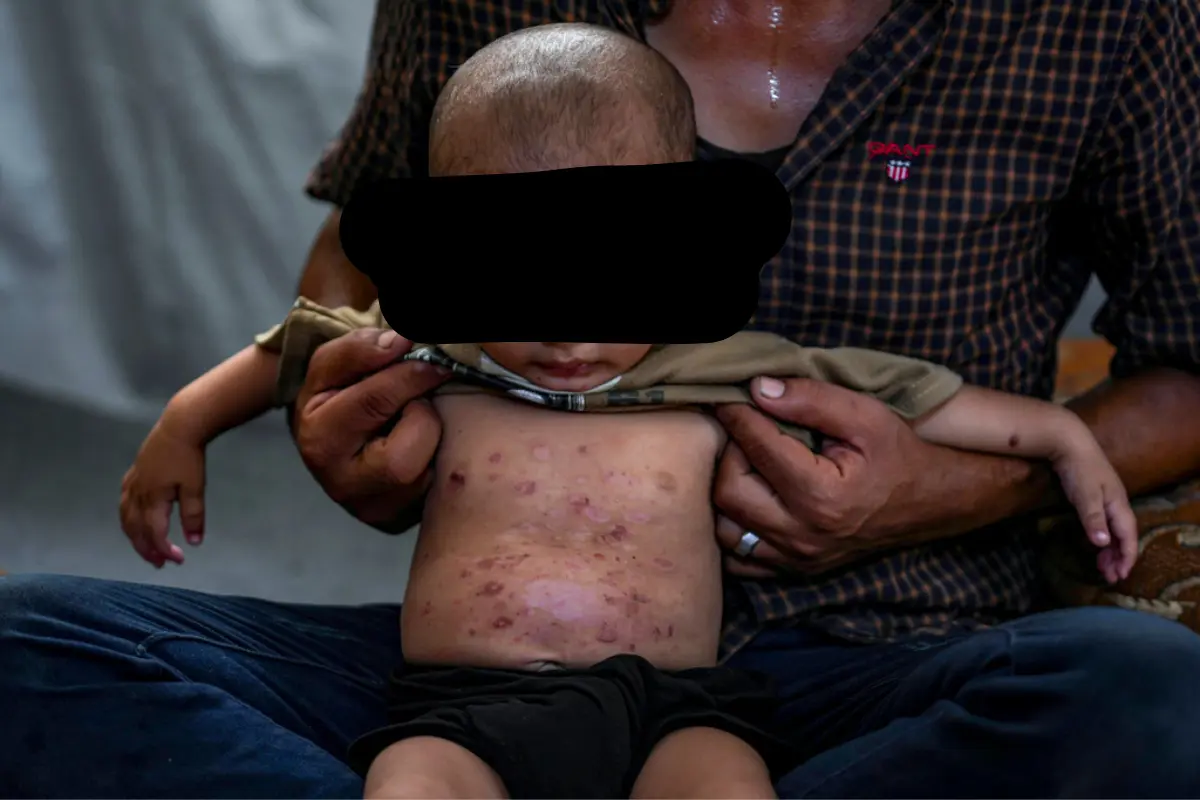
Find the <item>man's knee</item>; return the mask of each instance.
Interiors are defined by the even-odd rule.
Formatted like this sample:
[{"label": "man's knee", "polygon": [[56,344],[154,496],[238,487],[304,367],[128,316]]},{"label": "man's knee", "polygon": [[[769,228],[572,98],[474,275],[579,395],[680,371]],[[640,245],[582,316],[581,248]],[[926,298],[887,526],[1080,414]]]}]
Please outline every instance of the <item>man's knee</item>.
[{"label": "man's knee", "polygon": [[57,620],[74,613],[92,611],[103,594],[103,587],[118,585],[110,582],[86,577],[50,574],[24,574],[0,577],[0,635],[37,621]]},{"label": "man's knee", "polygon": [[1132,691],[1148,696],[1159,694],[1175,696],[1182,702],[1200,701],[1200,636],[1181,624],[1149,614],[1102,607],[1090,607],[1065,610],[1031,617],[1013,624],[1015,668],[1019,671],[1047,669],[1075,673],[1098,689],[1123,694]]},{"label": "man's knee", "polygon": [[1065,725],[1057,734],[1092,744],[1092,753],[1105,753],[1116,771],[1124,774],[1130,792],[1138,793],[1148,786],[1166,787],[1167,793],[1184,792],[1189,796],[1200,790],[1200,759],[1195,758],[1195,743],[1200,735],[1200,636],[1179,623],[1148,614],[1109,608],[1082,608],[1048,614],[1013,625],[1013,669],[1018,673],[1048,676],[1043,688],[1055,693],[1054,685],[1066,695],[1065,714],[1049,714]]},{"label": "man's knee", "polygon": [[58,618],[64,610],[75,604],[86,591],[80,588],[80,583],[86,583],[88,579],[67,576],[32,574],[0,577],[0,643],[12,637],[37,620]]},{"label": "man's knee", "polygon": [[[108,644],[109,619],[114,616],[109,593],[121,584],[90,578],[58,575],[33,574],[0,577],[0,687],[17,684],[43,671],[46,657],[60,661],[64,654],[90,648],[93,655],[96,647]],[[85,653],[82,661],[92,663]]]}]

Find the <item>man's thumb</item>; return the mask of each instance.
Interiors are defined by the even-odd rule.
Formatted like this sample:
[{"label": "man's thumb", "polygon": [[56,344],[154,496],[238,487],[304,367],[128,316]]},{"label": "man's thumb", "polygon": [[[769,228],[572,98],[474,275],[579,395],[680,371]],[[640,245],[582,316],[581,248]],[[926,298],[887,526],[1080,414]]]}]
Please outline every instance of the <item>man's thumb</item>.
[{"label": "man's thumb", "polygon": [[855,392],[827,382],[800,378],[782,380],[769,377],[759,377],[751,382],[751,392],[754,403],[765,412],[778,419],[803,428],[814,430],[834,439],[848,440],[863,429],[861,417],[865,399]]}]

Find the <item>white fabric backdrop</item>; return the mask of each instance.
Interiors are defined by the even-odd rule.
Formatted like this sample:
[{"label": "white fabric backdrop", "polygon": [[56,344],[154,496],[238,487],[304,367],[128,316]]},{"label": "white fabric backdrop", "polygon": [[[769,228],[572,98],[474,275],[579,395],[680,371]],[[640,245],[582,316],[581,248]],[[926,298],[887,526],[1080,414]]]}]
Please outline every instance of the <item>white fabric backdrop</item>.
[{"label": "white fabric backdrop", "polygon": [[374,0],[0,0],[0,328],[0,381],[118,415],[150,415],[183,383],[238,349],[287,310],[308,245],[327,209],[302,195],[305,175],[349,111],[362,77]]}]

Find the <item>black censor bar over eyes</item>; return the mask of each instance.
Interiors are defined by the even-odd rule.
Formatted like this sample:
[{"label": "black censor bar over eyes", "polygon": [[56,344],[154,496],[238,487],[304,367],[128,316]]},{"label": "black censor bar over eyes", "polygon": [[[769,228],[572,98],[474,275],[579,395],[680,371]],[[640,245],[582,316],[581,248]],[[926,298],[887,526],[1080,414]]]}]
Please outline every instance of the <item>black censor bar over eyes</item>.
[{"label": "black censor bar over eyes", "polygon": [[377,286],[382,314],[399,334],[418,342],[550,341],[630,343],[702,343],[722,340],[742,329],[757,309],[760,269],[782,249],[792,226],[791,197],[772,172],[749,161],[724,160],[657,165],[588,167],[530,173],[402,179],[378,182],[359,190],[344,207],[339,231],[344,254]]}]

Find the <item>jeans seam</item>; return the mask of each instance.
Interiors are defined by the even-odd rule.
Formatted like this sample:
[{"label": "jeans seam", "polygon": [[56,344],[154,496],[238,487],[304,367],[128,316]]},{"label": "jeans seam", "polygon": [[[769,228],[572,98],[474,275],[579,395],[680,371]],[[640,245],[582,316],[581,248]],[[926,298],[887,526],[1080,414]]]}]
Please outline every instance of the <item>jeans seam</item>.
[{"label": "jeans seam", "polygon": [[[253,650],[245,647],[218,641],[195,635],[164,632],[157,632],[147,637],[137,645],[137,655],[144,657],[152,657],[148,649],[159,642],[174,641],[186,641],[219,648],[270,661],[315,669],[356,683],[363,687],[375,691],[387,686],[384,680],[371,681],[344,671],[335,670],[316,662]],[[160,659],[155,659],[183,681],[194,682],[166,664]]]},{"label": "jeans seam", "polygon": [[354,642],[360,641],[360,639],[354,635],[343,633],[335,629],[316,623],[298,622],[294,620],[288,620],[286,624],[290,628],[294,628],[323,637],[338,639],[339,641]]}]

